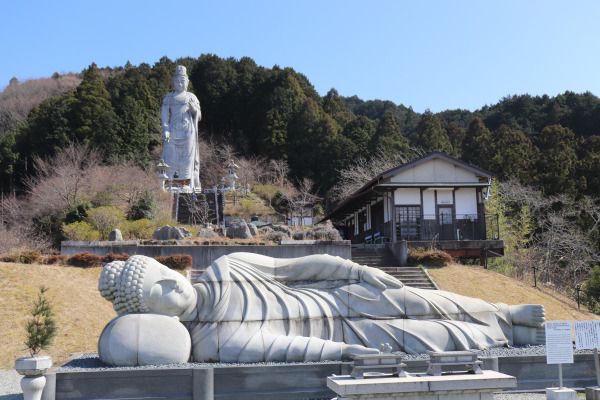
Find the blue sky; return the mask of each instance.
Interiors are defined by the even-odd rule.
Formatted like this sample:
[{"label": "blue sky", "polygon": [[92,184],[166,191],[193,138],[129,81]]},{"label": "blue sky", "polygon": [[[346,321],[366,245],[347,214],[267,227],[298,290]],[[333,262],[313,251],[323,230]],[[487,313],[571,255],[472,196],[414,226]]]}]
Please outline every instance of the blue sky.
[{"label": "blue sky", "polygon": [[134,64],[155,62],[163,55],[173,58],[211,53],[224,57],[250,56],[261,66],[290,66],[307,76],[322,95],[334,86],[344,96],[357,95],[364,99],[385,99],[411,106],[417,111],[456,108],[476,109],[512,94],[555,94],[567,91],[600,93],[600,1],[505,0],[501,1],[365,0],[238,0],[165,2],[150,0],[60,1],[0,0],[0,87],[4,87],[13,75],[20,80],[50,75],[54,72],[80,71],[94,61],[101,66],[119,66],[128,61]]}]

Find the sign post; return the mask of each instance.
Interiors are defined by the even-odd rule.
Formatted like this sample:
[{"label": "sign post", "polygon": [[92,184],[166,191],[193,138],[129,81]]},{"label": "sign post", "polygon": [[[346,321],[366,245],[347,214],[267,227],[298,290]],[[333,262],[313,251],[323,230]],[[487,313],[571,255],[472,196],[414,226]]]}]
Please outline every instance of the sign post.
[{"label": "sign post", "polygon": [[600,321],[596,320],[592,320],[588,321],[575,321],[575,329],[576,349],[593,349],[595,369],[597,381],[597,385],[600,386],[600,362],[598,358],[598,348],[600,348]]},{"label": "sign post", "polygon": [[564,388],[563,382],[562,364],[571,364],[574,362],[573,355],[573,349],[571,336],[572,330],[572,325],[571,321],[547,321],[545,324],[546,348],[547,364],[558,364],[559,374],[559,390]]}]

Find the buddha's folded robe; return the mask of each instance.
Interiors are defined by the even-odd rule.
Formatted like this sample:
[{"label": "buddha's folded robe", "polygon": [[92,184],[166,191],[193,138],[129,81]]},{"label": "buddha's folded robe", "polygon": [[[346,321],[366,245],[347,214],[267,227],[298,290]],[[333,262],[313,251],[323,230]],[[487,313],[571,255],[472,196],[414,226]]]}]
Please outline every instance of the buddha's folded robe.
[{"label": "buddha's folded robe", "polygon": [[234,254],[217,259],[206,271],[195,286],[198,296],[198,314],[194,320],[187,323],[192,339],[194,360],[199,361],[218,361],[231,362],[339,360],[349,345],[358,345],[370,348],[379,348],[382,343],[389,343],[393,349],[414,353],[427,351],[460,350],[510,344],[512,329],[508,305],[495,304],[442,291],[421,290],[404,286],[400,282],[381,285],[379,273],[338,257],[322,256],[311,256],[298,259],[277,259],[245,253]]}]

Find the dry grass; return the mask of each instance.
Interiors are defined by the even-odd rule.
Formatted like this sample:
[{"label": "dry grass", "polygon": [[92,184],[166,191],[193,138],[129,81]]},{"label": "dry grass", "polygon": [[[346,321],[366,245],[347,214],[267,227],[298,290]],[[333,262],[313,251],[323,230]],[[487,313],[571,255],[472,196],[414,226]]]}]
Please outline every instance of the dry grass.
[{"label": "dry grass", "polygon": [[56,364],[65,361],[71,353],[77,352],[96,351],[97,339],[107,322],[116,315],[110,303],[102,299],[97,289],[97,284],[100,268],[85,269],[70,267],[30,264],[0,263],[0,369],[13,367],[15,358],[27,354],[23,344],[25,335],[25,325],[31,305],[36,297],[39,286],[44,285],[49,288],[48,295],[53,304],[57,322],[58,332],[53,344],[47,353],[53,357]]},{"label": "dry grass", "polygon": [[581,312],[577,310],[576,303],[564,296],[559,294],[540,290],[529,285],[493,271],[485,270],[480,267],[468,266],[453,264],[442,268],[432,268],[427,270],[441,289],[468,296],[480,298],[495,303],[499,302],[509,304],[544,304],[546,312],[546,319],[551,320],[573,320],[600,319],[600,317],[589,312],[582,305]]}]

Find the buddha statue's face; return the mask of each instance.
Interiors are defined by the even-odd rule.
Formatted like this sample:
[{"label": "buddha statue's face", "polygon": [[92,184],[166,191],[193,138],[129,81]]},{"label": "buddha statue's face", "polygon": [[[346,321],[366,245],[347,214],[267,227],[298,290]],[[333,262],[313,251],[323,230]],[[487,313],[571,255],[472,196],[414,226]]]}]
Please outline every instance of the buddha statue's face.
[{"label": "buddha statue's face", "polygon": [[144,303],[148,308],[150,313],[181,317],[187,315],[195,308],[196,302],[196,293],[190,282],[178,272],[174,271],[152,259],[148,259],[147,269],[142,288],[142,295]]},{"label": "buddha statue's face", "polygon": [[188,84],[189,82],[187,77],[183,75],[175,75],[173,79],[173,87],[175,91],[179,93],[183,92],[187,90]]}]

